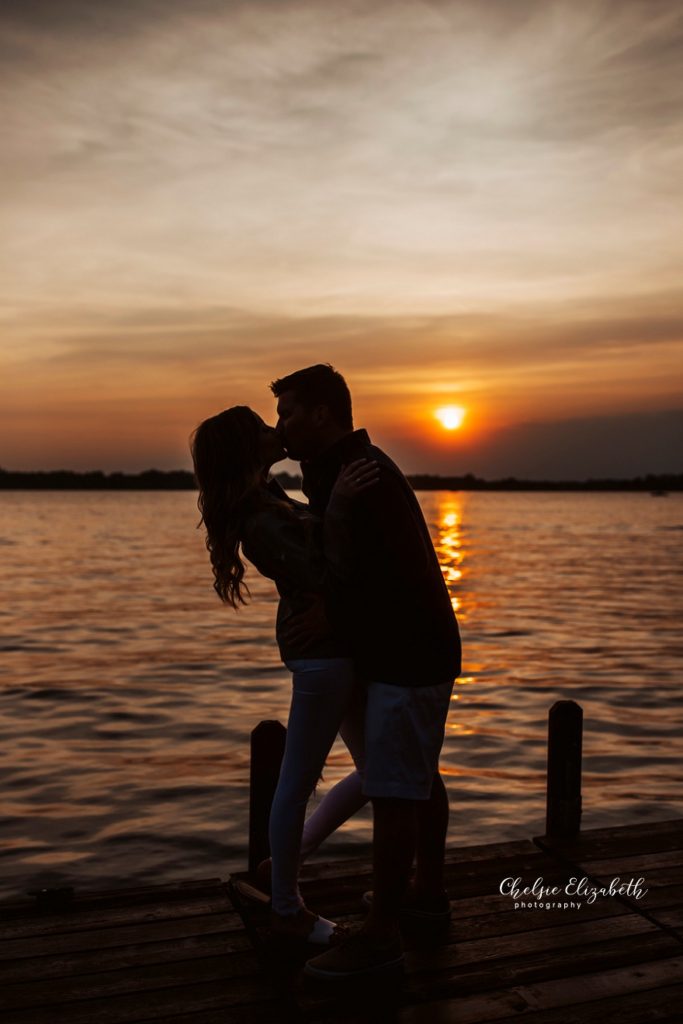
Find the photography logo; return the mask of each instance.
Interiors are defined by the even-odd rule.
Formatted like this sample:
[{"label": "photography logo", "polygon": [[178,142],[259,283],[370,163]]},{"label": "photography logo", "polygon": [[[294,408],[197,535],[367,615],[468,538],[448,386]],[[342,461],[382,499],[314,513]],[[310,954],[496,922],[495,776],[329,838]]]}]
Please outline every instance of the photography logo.
[{"label": "photography logo", "polygon": [[641,900],[649,889],[643,888],[644,878],[632,879],[625,881],[618,877],[613,878],[607,885],[596,885],[585,876],[581,878],[571,877],[565,885],[546,885],[542,877],[536,878],[532,885],[526,885],[521,877],[505,877],[499,885],[499,893],[514,900],[514,909],[537,909],[541,910],[562,909],[579,909],[584,902],[591,906],[597,899],[618,896],[629,896]]}]

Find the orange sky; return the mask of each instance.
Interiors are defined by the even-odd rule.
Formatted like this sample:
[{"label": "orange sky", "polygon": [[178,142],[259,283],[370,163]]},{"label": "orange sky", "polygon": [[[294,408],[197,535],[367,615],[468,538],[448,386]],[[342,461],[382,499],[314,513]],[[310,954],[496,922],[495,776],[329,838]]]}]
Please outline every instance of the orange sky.
[{"label": "orange sky", "polygon": [[[356,418],[406,469],[487,475],[618,475],[681,470],[683,358],[681,300],[681,34],[677,2],[381,2],[376,4],[305,2],[182,3],[145,0],[133,5],[42,1],[10,6],[3,19],[2,189],[0,464],[6,468],[144,469],[188,466],[187,436],[200,419],[232,403],[250,404],[272,420],[268,380],[316,361],[331,361],[345,374],[353,391]],[[440,431],[432,411],[444,404],[462,404],[469,411],[460,432]]]}]

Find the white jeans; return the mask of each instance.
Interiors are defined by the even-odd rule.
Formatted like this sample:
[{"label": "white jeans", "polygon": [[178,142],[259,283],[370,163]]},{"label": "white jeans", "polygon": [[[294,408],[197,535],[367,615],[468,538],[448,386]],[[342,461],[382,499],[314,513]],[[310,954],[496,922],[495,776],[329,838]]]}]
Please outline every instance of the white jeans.
[{"label": "white jeans", "polygon": [[[294,659],[286,663],[293,674],[293,689],[283,761],[270,815],[269,834],[272,862],[272,907],[277,914],[295,914],[304,903],[298,887],[298,873],[301,856],[309,853],[368,800],[362,793],[364,761],[364,721],[365,691],[356,679],[352,660],[347,658]],[[307,803],[318,781],[328,754],[339,731],[354,760],[356,771],[335,786],[306,824],[302,851],[302,835]]]}]

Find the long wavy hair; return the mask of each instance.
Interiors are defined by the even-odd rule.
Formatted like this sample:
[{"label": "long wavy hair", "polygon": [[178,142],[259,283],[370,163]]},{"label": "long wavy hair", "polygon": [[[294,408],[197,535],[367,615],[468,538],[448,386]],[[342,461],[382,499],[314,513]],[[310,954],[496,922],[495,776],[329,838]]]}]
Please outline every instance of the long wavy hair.
[{"label": "long wavy hair", "polygon": [[190,441],[195,477],[199,490],[197,505],[201,514],[198,529],[203,524],[206,530],[206,542],[214,577],[214,588],[221,599],[235,608],[245,603],[250,591],[243,581],[245,570],[239,549],[245,518],[257,503],[262,476],[259,441],[262,422],[247,406],[235,406],[203,421],[192,434]]}]

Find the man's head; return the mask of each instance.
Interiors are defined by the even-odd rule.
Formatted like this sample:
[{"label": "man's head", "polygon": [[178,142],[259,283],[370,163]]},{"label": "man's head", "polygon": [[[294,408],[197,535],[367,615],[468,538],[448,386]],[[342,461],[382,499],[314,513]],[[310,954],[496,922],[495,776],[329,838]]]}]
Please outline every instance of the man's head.
[{"label": "man's head", "polygon": [[277,428],[283,439],[289,457],[298,460],[314,458],[339,439],[353,430],[351,394],[343,377],[330,364],[318,364],[295,372],[271,383],[271,390],[278,401],[277,405],[278,419]]}]

